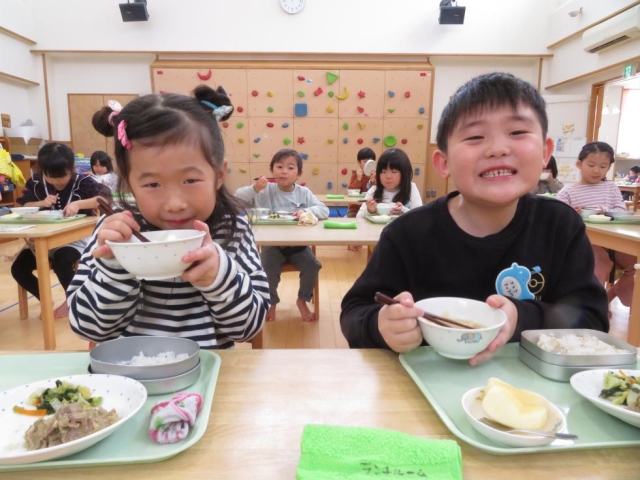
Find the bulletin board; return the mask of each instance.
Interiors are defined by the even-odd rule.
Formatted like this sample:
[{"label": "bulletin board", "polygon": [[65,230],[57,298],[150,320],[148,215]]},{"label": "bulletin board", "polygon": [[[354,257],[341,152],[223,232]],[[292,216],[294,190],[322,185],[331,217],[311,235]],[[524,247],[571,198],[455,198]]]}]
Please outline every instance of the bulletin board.
[{"label": "bulletin board", "polygon": [[227,185],[232,190],[251,184],[256,176],[269,174],[269,164],[274,153],[283,147],[297,150],[303,158],[303,171],[300,182],[317,194],[345,194],[353,170],[357,167],[356,158],[358,150],[364,147],[372,148],[378,157],[386,148],[397,147],[406,151],[412,163],[415,182],[422,194],[424,190],[430,127],[433,84],[433,67],[427,62],[404,63],[394,62],[345,62],[334,65],[323,62],[243,62],[242,66],[226,62],[189,62],[168,60],[155,62],[151,65],[152,91],[159,93],[169,92],[187,94],[200,84],[225,88],[235,108],[233,116],[221,124],[228,162]]}]

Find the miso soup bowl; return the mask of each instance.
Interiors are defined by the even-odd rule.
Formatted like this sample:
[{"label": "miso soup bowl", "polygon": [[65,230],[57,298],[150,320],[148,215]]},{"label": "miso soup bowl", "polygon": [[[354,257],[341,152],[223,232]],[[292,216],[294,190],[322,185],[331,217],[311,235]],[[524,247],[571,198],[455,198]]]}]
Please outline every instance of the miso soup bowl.
[{"label": "miso soup bowl", "polygon": [[469,359],[486,349],[498,334],[500,329],[507,321],[506,315],[503,311],[490,307],[486,303],[470,299],[454,297],[436,297],[418,301],[414,304],[426,312],[457,321],[466,322],[479,327],[468,329],[449,327],[444,327],[419,318],[419,325],[424,339],[432,348],[442,356],[454,359]]},{"label": "miso soup bowl", "polygon": [[392,208],[393,208],[395,204],[393,203],[378,203],[376,209],[377,207],[377,213],[380,215],[390,215],[390,212]]},{"label": "miso soup bowl", "polygon": [[132,237],[129,242],[115,242],[106,240],[114,255],[123,268],[140,279],[149,280],[160,280],[178,277],[191,265],[182,261],[183,256],[201,246],[205,232],[192,229],[167,230],[152,232],[143,232],[143,235],[151,241],[147,243],[140,242],[137,238]]}]

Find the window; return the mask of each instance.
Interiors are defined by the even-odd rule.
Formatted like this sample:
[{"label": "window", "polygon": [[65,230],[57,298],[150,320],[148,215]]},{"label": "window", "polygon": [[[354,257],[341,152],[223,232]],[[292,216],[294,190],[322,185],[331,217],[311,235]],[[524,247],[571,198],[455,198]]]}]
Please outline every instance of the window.
[{"label": "window", "polygon": [[618,130],[617,153],[622,154],[628,154],[629,157],[636,158],[640,158],[640,90],[633,89],[625,89],[623,92],[619,126]]}]

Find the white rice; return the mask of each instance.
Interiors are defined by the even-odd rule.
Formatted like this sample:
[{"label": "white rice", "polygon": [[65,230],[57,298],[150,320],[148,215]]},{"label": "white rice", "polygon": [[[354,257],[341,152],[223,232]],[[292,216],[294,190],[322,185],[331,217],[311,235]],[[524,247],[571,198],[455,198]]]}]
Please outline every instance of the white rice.
[{"label": "white rice", "polygon": [[627,350],[617,348],[602,341],[596,337],[588,334],[581,336],[573,334],[565,335],[561,337],[556,337],[552,334],[541,334],[538,339],[537,346],[548,352],[559,354],[572,355],[588,355],[609,354],[628,353]]},{"label": "white rice", "polygon": [[186,359],[190,356],[185,353],[176,355],[173,351],[162,352],[155,356],[145,356],[142,350],[139,355],[135,356],[129,362],[121,362],[121,364],[135,366],[141,366],[160,365],[178,362]]}]

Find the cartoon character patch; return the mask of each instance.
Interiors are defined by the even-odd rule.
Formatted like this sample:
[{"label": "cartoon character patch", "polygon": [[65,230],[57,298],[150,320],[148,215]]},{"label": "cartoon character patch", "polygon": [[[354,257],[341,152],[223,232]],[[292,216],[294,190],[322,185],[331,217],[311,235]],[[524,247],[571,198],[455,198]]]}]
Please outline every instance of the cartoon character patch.
[{"label": "cartoon character patch", "polygon": [[478,343],[482,338],[482,334],[480,333],[465,333],[461,335],[461,337],[456,341],[460,342],[464,342],[465,344],[469,344]]},{"label": "cartoon character patch", "polygon": [[498,275],[495,286],[497,293],[506,297],[521,300],[530,300],[536,298],[529,289],[529,282],[531,279],[531,272],[525,267],[520,266],[514,262],[510,268],[505,269]]}]

